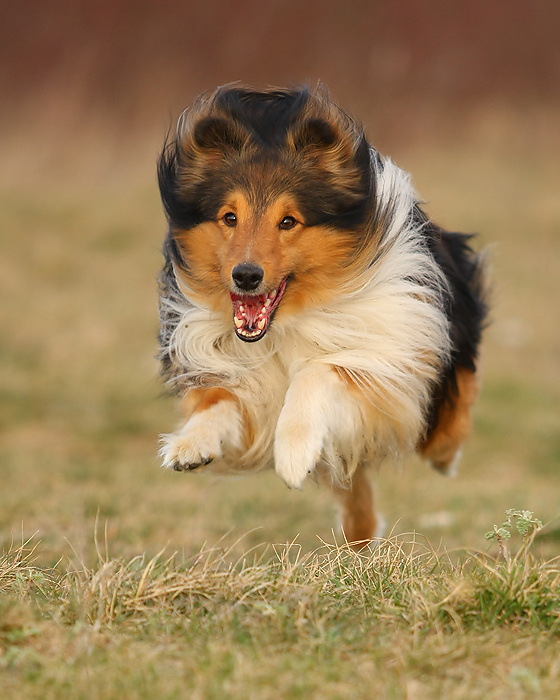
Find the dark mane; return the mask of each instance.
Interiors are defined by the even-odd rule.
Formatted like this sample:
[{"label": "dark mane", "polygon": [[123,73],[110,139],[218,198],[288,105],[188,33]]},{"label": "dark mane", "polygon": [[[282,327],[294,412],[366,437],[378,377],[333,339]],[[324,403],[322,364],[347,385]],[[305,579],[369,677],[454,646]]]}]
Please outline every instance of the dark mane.
[{"label": "dark mane", "polygon": [[307,88],[253,90],[246,87],[221,87],[209,97],[201,98],[180,122],[176,135],[167,141],[158,163],[158,176],[161,195],[170,226],[170,235],[175,228],[184,231],[214,218],[228,192],[238,187],[257,199],[265,192],[268,198],[289,192],[296,198],[308,225],[327,225],[333,228],[365,235],[374,197],[370,148],[361,126],[342,111],[322,91],[312,92]]},{"label": "dark mane", "polygon": [[261,91],[241,87],[237,88],[218,88],[213,98],[213,102],[216,109],[228,114],[239,123],[248,128],[263,146],[281,147],[284,143],[289,126],[297,119],[304,109],[309,99],[310,94],[308,88],[280,89],[273,89]]}]

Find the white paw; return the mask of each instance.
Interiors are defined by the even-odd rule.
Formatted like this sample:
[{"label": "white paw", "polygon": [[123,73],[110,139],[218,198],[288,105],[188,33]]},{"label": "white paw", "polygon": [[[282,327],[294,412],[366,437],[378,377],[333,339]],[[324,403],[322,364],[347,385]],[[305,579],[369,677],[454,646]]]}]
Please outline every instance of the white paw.
[{"label": "white paw", "polygon": [[463,449],[459,449],[456,454],[452,461],[449,465],[444,473],[449,477],[454,477],[458,475],[459,465],[461,461],[463,453]]},{"label": "white paw", "polygon": [[[376,513],[377,521],[374,535],[374,539],[380,539],[384,538],[386,530],[387,524],[386,526],[386,521],[382,514]],[[376,547],[378,543],[375,543]]]},{"label": "white paw", "polygon": [[441,474],[448,477],[454,477],[457,475],[460,462],[462,458],[463,451],[459,448],[450,462],[439,462],[434,460],[430,460],[431,466]]},{"label": "white paw", "polygon": [[289,422],[284,422],[281,417],[277,426],[274,447],[275,469],[277,473],[289,487],[301,489],[303,482],[308,474],[314,470],[320,457],[322,445],[322,437],[314,434],[308,427],[301,423]]},{"label": "white paw", "polygon": [[221,442],[217,434],[210,434],[206,431],[195,430],[191,429],[178,434],[174,433],[161,436],[162,446],[159,453],[164,467],[171,468],[176,471],[193,470],[203,465],[207,465],[213,460],[222,456]]},{"label": "white paw", "polygon": [[236,404],[231,401],[221,401],[211,407],[192,416],[181,431],[161,436],[162,446],[159,453],[164,467],[173,469],[177,471],[192,470],[223,457],[224,449],[240,450],[242,446],[242,438],[241,417]]}]

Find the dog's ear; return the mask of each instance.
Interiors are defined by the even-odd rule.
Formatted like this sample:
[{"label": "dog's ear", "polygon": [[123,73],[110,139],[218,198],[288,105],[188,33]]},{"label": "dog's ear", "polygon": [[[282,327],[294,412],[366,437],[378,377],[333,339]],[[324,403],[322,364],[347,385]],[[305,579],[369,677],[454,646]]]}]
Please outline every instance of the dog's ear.
[{"label": "dog's ear", "polygon": [[[220,115],[207,114],[203,116],[196,115],[191,119],[180,125],[177,136],[166,144],[158,163],[158,174],[161,196],[169,219],[175,227],[186,230],[214,215],[217,200],[216,192],[225,187],[218,174],[221,166],[230,154],[234,154],[243,148],[250,138],[249,132],[241,125]],[[213,187],[207,187],[208,178],[214,178]]]},{"label": "dog's ear", "polygon": [[339,121],[332,121],[319,117],[310,117],[295,125],[288,135],[288,146],[295,155],[299,154],[310,159],[323,170],[333,174],[338,174],[355,168],[355,155],[360,140],[354,131],[348,128]]},{"label": "dog's ear", "polygon": [[245,129],[233,121],[217,116],[208,116],[199,120],[194,126],[192,133],[192,144],[197,150],[206,151],[217,151],[224,152],[234,150],[239,150],[244,146],[248,139],[249,135]]},{"label": "dog's ear", "polygon": [[352,192],[369,172],[369,156],[367,142],[363,133],[342,120],[330,120],[315,116],[307,118],[294,126],[288,135],[287,144],[294,156],[300,157],[322,173],[332,184]]},{"label": "dog's ear", "polygon": [[338,140],[338,136],[334,127],[323,119],[317,118],[309,118],[302,123],[290,134],[289,144],[293,150],[297,151],[318,149],[323,150],[332,148]]}]

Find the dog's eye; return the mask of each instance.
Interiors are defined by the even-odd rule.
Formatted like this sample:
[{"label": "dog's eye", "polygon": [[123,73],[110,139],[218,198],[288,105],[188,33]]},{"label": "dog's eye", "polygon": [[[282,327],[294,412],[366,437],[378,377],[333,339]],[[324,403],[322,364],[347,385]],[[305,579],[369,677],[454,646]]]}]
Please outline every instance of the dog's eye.
[{"label": "dog's eye", "polygon": [[282,220],[279,225],[280,228],[284,230],[292,229],[297,223],[296,219],[291,216],[287,216],[282,219]]},{"label": "dog's eye", "polygon": [[227,212],[222,218],[222,219],[227,226],[232,227],[236,226],[237,222],[237,218],[234,212]]}]

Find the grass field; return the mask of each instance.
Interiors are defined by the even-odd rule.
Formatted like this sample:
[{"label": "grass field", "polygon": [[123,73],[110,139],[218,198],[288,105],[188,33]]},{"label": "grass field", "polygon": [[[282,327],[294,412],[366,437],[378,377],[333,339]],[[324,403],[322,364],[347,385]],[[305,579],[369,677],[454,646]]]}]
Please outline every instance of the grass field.
[{"label": "grass field", "polygon": [[[446,227],[482,232],[477,245],[492,247],[494,290],[492,322],[486,334],[483,362],[484,388],[475,414],[475,429],[456,480],[444,479],[419,461],[383,468],[376,477],[378,500],[392,537],[369,556],[357,557],[334,545],[336,520],[328,494],[309,481],[302,492],[291,492],[272,474],[227,481],[161,471],[156,458],[158,434],[174,426],[174,404],[162,392],[156,368],[157,301],[155,284],[164,225],[155,184],[151,153],[140,157],[134,174],[113,169],[90,180],[83,174],[26,172],[23,180],[6,167],[0,174],[0,323],[0,479],[0,684],[3,698],[274,698],[557,698],[560,694],[560,591],[554,558],[560,553],[558,474],[560,463],[560,327],[557,308],[560,297],[560,170],[552,120],[543,119],[539,132],[491,115],[461,145],[442,143],[395,154],[396,161],[409,171],[429,210]],[[531,544],[531,555],[506,564],[493,544],[486,559],[485,533],[502,520],[507,508],[529,509],[547,525]]]}]

